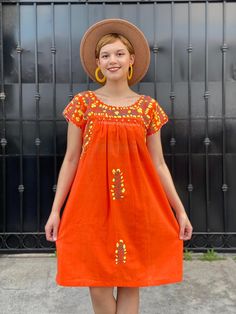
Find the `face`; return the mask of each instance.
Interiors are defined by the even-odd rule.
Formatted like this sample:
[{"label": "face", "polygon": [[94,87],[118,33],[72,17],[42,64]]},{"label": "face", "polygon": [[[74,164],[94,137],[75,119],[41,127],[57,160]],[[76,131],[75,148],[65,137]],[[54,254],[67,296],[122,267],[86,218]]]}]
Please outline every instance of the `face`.
[{"label": "face", "polygon": [[128,70],[129,70],[129,66],[134,63],[134,55],[130,55],[130,54],[126,46],[119,40],[118,40],[113,43],[109,44],[106,45],[101,48],[99,57],[97,60],[97,64],[100,68],[103,74],[107,79],[108,80],[127,80]]}]

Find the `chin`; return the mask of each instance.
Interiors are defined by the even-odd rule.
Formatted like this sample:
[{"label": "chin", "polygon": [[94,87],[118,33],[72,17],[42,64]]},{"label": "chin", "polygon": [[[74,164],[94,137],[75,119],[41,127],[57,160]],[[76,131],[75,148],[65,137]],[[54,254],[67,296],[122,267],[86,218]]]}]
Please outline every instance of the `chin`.
[{"label": "chin", "polygon": [[110,82],[115,81],[113,82],[125,81],[126,79],[126,77],[120,76],[107,76],[107,80],[112,81]]}]

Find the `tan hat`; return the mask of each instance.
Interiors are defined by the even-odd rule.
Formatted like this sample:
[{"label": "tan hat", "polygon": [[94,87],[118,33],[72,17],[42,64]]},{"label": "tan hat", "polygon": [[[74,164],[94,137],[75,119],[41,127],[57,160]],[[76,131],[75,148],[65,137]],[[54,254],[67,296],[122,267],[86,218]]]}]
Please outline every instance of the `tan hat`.
[{"label": "tan hat", "polygon": [[143,78],[147,71],[150,63],[150,52],[149,45],[142,31],[133,24],[126,20],[122,19],[106,19],[101,21],[100,21],[89,27],[89,28],[85,33],[81,41],[80,48],[80,52],[81,62],[84,69],[89,76],[93,81],[96,81],[95,75],[95,71],[97,67],[95,54],[95,50],[98,42],[104,35],[111,33],[117,33],[124,36],[129,40],[133,47],[135,52],[135,61],[133,67],[133,75],[130,81],[129,80],[129,85],[133,85],[138,82]]}]

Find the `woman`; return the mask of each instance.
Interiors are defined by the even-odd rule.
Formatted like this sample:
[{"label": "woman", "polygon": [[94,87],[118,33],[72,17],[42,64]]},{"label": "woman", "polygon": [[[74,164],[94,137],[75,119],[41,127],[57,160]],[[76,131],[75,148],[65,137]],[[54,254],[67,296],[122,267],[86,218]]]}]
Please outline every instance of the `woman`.
[{"label": "woman", "polygon": [[[51,213],[45,227],[47,241],[56,241],[58,266],[56,281],[61,286],[89,286],[94,313],[138,313],[139,303],[139,287],[152,286],[182,281],[183,241],[191,238],[193,229],[174,186],[171,176],[163,157],[160,129],[169,119],[156,100],[146,95],[139,95],[129,87],[141,80],[147,71],[150,61],[149,45],[142,32],[128,21],[119,19],[108,19],[99,22],[90,27],[82,38],[80,52],[82,65],[89,76],[103,85],[95,91],[86,91],[78,93],[66,107],[63,113],[68,123],[67,148],[65,157],[60,171],[56,193]],[[59,214],[69,191],[70,193],[61,220]],[[113,288],[117,286],[117,299],[113,295]]]}]

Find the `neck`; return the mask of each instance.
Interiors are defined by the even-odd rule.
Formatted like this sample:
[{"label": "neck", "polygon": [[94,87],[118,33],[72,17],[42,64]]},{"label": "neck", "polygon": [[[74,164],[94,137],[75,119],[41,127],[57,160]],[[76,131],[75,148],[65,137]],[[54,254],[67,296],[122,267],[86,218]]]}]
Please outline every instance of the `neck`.
[{"label": "neck", "polygon": [[101,89],[102,92],[107,95],[112,95],[113,98],[122,96],[120,95],[125,95],[130,94],[131,90],[127,82],[127,81],[118,82],[112,81],[107,81],[105,85]]}]

